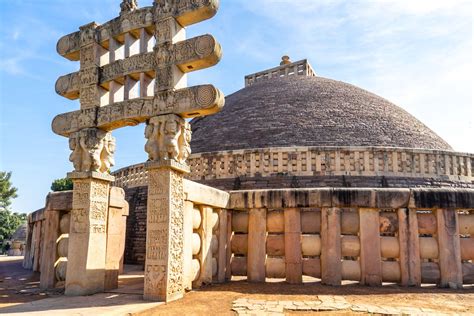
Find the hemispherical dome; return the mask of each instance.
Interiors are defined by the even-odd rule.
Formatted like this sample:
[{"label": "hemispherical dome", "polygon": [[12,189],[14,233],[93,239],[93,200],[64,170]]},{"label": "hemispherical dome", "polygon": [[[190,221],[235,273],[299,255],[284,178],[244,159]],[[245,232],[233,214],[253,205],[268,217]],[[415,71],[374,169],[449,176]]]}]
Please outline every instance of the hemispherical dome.
[{"label": "hemispherical dome", "polygon": [[350,84],[320,77],[290,76],[290,77],[261,81],[229,95],[222,111],[214,115],[195,119],[191,122],[193,131],[191,146],[193,153],[256,148],[301,146],[376,146],[417,148],[441,150],[452,150],[449,144],[422,123],[404,110],[383,98]]}]

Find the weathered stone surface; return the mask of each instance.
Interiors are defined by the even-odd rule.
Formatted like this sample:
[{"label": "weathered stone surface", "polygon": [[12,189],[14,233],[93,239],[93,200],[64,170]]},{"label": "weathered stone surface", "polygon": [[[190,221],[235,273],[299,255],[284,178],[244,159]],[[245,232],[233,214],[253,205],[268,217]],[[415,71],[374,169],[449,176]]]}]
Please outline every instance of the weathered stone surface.
[{"label": "weathered stone surface", "polygon": [[[373,188],[444,187],[474,188],[472,171],[469,166],[474,158],[469,154],[441,151],[401,148],[343,147],[288,147],[286,148],[268,148],[226,151],[207,153],[193,153],[188,160],[192,172],[188,177],[189,179],[224,190],[234,190],[257,189],[334,187]],[[390,199],[381,194],[375,202],[380,207],[398,207],[407,197],[402,190],[398,199],[392,201],[391,206],[386,203]],[[129,174],[131,170],[141,170],[139,164],[117,171],[117,174],[125,173]],[[450,168],[451,161],[465,161],[462,168]],[[146,178],[142,178],[141,183],[146,184]],[[373,169],[378,166],[377,173]]]},{"label": "weathered stone surface", "polygon": [[150,300],[171,301],[182,297],[184,293],[184,285],[183,264],[184,260],[183,243],[183,229],[184,199],[183,176],[182,171],[172,169],[166,166],[150,164],[148,172],[150,177],[148,189],[147,214],[147,223],[146,252],[144,298]]},{"label": "weathered stone surface", "polygon": [[69,135],[69,145],[71,152],[69,159],[73,164],[75,172],[99,172],[104,173],[110,170],[115,164],[114,156],[115,150],[115,139],[111,134],[99,129],[93,128],[86,129],[82,129]]},{"label": "weathered stone surface", "polygon": [[145,136],[147,139],[145,146],[145,150],[148,154],[149,160],[154,161],[175,161],[184,164],[191,151],[189,144],[191,137],[191,132],[189,124],[182,117],[172,114],[153,117],[147,123],[145,131]]},{"label": "weathered stone surface", "polygon": [[[112,38],[116,38],[124,33],[153,26],[153,7],[144,7],[126,13],[102,25],[98,26],[96,31],[98,42],[105,45],[105,42]],[[219,0],[208,0],[196,2],[190,0],[180,1],[179,7],[170,2],[162,3],[168,8],[165,10],[161,9],[157,10],[161,19],[168,17],[173,17],[183,26],[189,25],[211,18],[216,14],[219,4]],[[57,42],[57,53],[71,60],[79,60],[79,51],[81,44],[81,37],[80,32],[75,32],[64,36]]]},{"label": "weathered stone surface", "polygon": [[102,107],[91,109],[75,111],[59,115],[55,117],[52,124],[52,128],[55,133],[59,135],[66,136],[81,129],[95,127],[105,130],[111,130],[126,126],[135,125],[145,122],[148,119],[158,115],[162,115],[174,113],[186,118],[196,116],[212,114],[220,110],[224,105],[222,92],[210,85],[204,85],[189,88],[181,89],[174,92],[164,93],[154,98],[139,98],[125,101]]},{"label": "weathered stone surface", "polygon": [[[474,189],[458,189],[454,190],[446,189],[378,189],[314,188],[310,189],[304,188],[294,189],[254,190],[248,190],[230,191],[230,195],[229,208],[238,209],[247,209],[257,207],[275,208],[294,207],[322,207],[326,206],[341,207],[345,207],[349,206],[371,208],[376,209],[398,207],[406,207],[422,209],[437,207],[444,207],[448,206],[461,209],[474,207]],[[377,203],[381,194],[385,202],[381,205]],[[405,200],[406,195],[410,195],[410,200]],[[386,200],[391,196],[393,197],[393,201]],[[403,200],[400,200],[400,196],[403,196]]]},{"label": "weathered stone surface", "polygon": [[192,201],[198,204],[202,204],[211,206],[217,208],[225,208],[227,207],[230,195],[227,192],[215,189],[211,187],[199,184],[199,183],[184,179],[184,187],[186,198],[187,200]]},{"label": "weathered stone surface", "polygon": [[73,255],[68,255],[68,264],[66,276],[66,287],[65,294],[73,296],[80,295],[87,295],[104,291],[105,271],[106,265],[107,231],[108,204],[109,190],[109,181],[91,178],[85,178],[73,179],[74,184],[73,199],[69,237],[68,253]]},{"label": "weathered stone surface", "polygon": [[204,35],[183,41],[169,47],[163,46],[158,49],[158,56],[153,52],[145,53],[118,60],[95,69],[93,74],[81,72],[76,72],[59,77],[55,86],[56,92],[60,95],[73,100],[80,97],[80,87],[86,77],[96,77],[92,82],[107,87],[110,81],[117,80],[125,76],[142,73],[149,73],[153,78],[155,75],[155,68],[159,65],[175,65],[184,73],[195,71],[210,67],[218,63],[222,55],[220,46],[214,38],[210,35]]}]

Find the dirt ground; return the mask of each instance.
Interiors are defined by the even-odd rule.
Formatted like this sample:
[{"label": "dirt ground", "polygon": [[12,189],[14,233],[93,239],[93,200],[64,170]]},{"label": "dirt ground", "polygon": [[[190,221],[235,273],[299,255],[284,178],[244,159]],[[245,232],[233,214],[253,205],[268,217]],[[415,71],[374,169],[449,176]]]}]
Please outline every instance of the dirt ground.
[{"label": "dirt ground", "polygon": [[[233,301],[240,298],[277,301],[309,301],[314,299],[315,295],[342,295],[350,304],[360,304],[385,305],[395,307],[420,307],[434,309],[442,313],[463,313],[474,314],[474,288],[468,288],[462,291],[456,290],[439,289],[435,287],[418,289],[414,288],[404,288],[390,285],[382,287],[364,287],[353,284],[336,287],[323,286],[319,282],[307,283],[303,285],[291,285],[284,282],[257,284],[244,281],[235,281],[227,284],[209,286],[197,291],[189,292],[184,299],[161,306],[157,310],[163,315],[207,315],[211,312],[216,315],[235,315],[231,310]],[[336,314],[341,315],[341,311],[335,312],[324,312],[319,314]],[[306,313],[295,312],[293,314],[304,315]],[[346,314],[354,314],[349,310]]]},{"label": "dirt ground", "polygon": [[[367,304],[396,307],[414,307],[434,309],[441,313],[454,314],[464,313],[469,314],[474,314],[474,287],[470,286],[462,290],[441,289],[434,287],[412,288],[405,288],[392,285],[388,285],[381,287],[364,287],[353,284],[349,284],[338,287],[330,287],[321,285],[319,281],[307,282],[302,285],[291,285],[284,282],[273,282],[258,284],[248,282],[244,280],[238,280],[223,284],[207,286],[201,289],[187,293],[184,299],[160,306],[144,314],[147,315],[236,315],[232,310],[232,302],[240,298],[274,301],[313,301],[317,295],[326,295],[343,296],[349,304]],[[21,257],[0,257],[0,308],[41,299],[48,297],[60,295],[59,291],[50,291],[46,292],[39,290],[39,274],[21,268]],[[144,277],[137,275],[135,267],[134,277],[125,278],[121,280],[121,286],[117,292],[130,293],[140,292]],[[319,314],[354,314],[349,311],[343,313],[339,312],[324,312]],[[309,313],[293,312],[299,315],[306,315]]]}]

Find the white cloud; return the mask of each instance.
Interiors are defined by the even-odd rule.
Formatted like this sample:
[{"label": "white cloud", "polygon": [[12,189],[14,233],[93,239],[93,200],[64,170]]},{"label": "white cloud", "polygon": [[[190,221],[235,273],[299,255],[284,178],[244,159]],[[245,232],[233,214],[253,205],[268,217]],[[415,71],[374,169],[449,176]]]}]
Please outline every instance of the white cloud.
[{"label": "white cloud", "polygon": [[[244,47],[248,55],[258,57],[263,51],[268,55],[287,53],[296,58],[309,58],[318,73],[332,78],[347,81],[372,91],[398,104],[420,119],[444,138],[457,150],[474,152],[474,143],[471,138],[474,133],[474,112],[472,100],[473,73],[472,52],[472,0],[394,0],[324,1],[256,0],[251,2],[242,0],[242,4],[247,10],[261,19],[257,24],[259,36],[248,36]],[[275,31],[279,34],[279,38],[270,38]]]}]

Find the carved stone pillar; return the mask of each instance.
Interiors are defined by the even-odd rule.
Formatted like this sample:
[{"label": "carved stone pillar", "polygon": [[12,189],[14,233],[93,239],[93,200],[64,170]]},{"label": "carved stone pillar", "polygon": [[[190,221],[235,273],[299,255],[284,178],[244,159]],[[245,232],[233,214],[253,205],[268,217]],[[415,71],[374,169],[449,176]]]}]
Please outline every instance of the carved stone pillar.
[{"label": "carved stone pillar", "polygon": [[189,172],[189,168],[184,162],[189,153],[190,127],[181,117],[172,114],[151,118],[147,126],[145,134],[148,139],[145,148],[149,155],[150,160],[147,164],[148,176],[147,227],[144,298],[150,300],[164,301],[166,302],[181,298],[184,293],[184,252],[183,248],[184,238],[183,226],[184,220],[184,197],[183,178],[184,174]]},{"label": "carved stone pillar", "polygon": [[70,159],[73,163],[75,171],[67,174],[73,181],[73,199],[70,226],[68,252],[68,264],[66,276],[65,294],[73,296],[93,294],[104,290],[104,286],[106,263],[107,227],[110,182],[115,179],[106,172],[113,164],[113,153],[115,149],[115,141],[111,134],[98,129],[93,128],[81,130],[70,135],[70,147],[72,151]]},{"label": "carved stone pillar", "polygon": [[105,270],[106,256],[108,196],[109,198],[109,184],[114,179],[111,175],[95,172],[74,172],[67,175],[73,180],[74,187],[73,194],[73,208],[71,211],[71,219],[68,250],[68,264],[66,276],[66,285],[65,294],[73,296],[78,295],[87,295],[104,291]]}]

